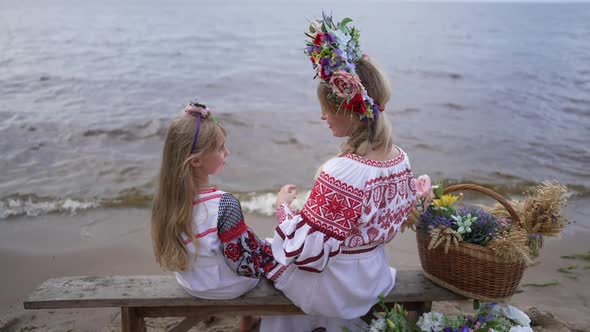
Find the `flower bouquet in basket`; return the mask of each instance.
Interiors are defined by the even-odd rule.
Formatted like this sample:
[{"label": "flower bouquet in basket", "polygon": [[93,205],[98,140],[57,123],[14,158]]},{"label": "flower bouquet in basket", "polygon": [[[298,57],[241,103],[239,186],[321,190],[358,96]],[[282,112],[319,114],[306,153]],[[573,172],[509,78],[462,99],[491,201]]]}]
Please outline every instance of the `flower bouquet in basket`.
[{"label": "flower bouquet in basket", "polygon": [[[566,203],[567,188],[556,182],[544,182],[538,186],[533,194],[528,194],[524,201],[507,201],[497,193],[487,188],[471,184],[458,184],[445,188],[441,185],[433,186],[428,175],[423,175],[416,179],[417,201],[408,222],[409,226],[416,230],[420,260],[425,276],[436,284],[470,298],[493,302],[502,302],[508,300],[514,293],[523,275],[526,266],[534,262],[542,243],[542,236],[556,236],[569,223],[561,212]],[[456,202],[463,196],[452,194],[467,190],[475,191],[494,198],[497,202],[495,206],[486,208],[477,206],[458,207]]]}]

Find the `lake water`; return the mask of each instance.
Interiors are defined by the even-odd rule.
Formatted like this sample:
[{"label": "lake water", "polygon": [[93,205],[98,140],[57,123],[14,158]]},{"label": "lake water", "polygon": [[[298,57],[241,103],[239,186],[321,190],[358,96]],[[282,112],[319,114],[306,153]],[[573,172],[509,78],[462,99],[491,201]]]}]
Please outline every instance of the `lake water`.
[{"label": "lake water", "polygon": [[316,168],[336,152],[339,143],[320,119],[311,65],[303,53],[308,19],[321,18],[321,10],[331,11],[337,20],[349,15],[361,32],[361,48],[380,64],[390,79],[394,96],[386,111],[392,120],[397,144],[409,153],[416,175],[427,173],[435,180],[476,183],[492,186],[502,193],[516,194],[545,179],[556,179],[569,186],[572,197],[590,198],[590,4],[444,3],[416,3],[365,1],[223,1],[99,1],[93,2],[0,0],[0,218],[121,205],[145,205],[150,200],[158,170],[163,136],[170,120],[195,96],[206,102],[228,129],[230,154],[225,173],[214,180],[220,188],[238,193],[249,211],[271,212],[272,194],[283,183],[292,183],[309,190]]}]

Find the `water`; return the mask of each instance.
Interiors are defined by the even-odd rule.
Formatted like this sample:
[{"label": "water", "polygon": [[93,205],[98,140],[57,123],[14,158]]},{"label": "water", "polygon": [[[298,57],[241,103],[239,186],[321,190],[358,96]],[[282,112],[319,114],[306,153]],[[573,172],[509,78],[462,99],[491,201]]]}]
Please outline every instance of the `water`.
[{"label": "water", "polygon": [[273,200],[268,194],[287,182],[309,190],[314,172],[323,160],[336,153],[339,141],[331,137],[327,127],[320,121],[311,66],[303,54],[307,19],[319,18],[322,9],[332,12],[337,19],[350,15],[361,30],[361,46],[390,76],[394,97],[386,110],[393,122],[397,144],[409,153],[416,174],[428,173],[437,180],[486,184],[504,193],[518,193],[543,180],[556,179],[570,187],[572,196],[590,197],[590,4],[444,3],[395,3],[372,1],[303,2],[271,1],[230,2],[178,1],[104,1],[81,4],[75,1],[0,1],[0,219],[23,214],[36,215],[54,211],[71,211],[117,205],[146,205],[154,189],[163,138],[167,124],[190,98],[198,97],[210,105],[228,130],[230,155],[225,173],[214,181],[223,189],[239,193],[250,210],[265,213]]}]

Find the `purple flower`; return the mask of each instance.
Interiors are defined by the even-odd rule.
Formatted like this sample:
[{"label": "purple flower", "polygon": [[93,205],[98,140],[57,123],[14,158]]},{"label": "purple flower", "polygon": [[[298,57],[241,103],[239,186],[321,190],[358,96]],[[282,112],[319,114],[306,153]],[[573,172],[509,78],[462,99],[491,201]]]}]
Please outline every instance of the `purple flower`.
[{"label": "purple flower", "polygon": [[440,215],[435,211],[430,208],[428,208],[425,212],[420,215],[417,230],[424,234],[428,234],[431,225],[434,228],[442,227],[443,228],[450,228],[452,224],[452,219],[444,215]]},{"label": "purple flower", "polygon": [[323,38],[325,42],[326,41],[327,41],[331,43],[335,41],[336,40],[335,36],[331,33],[326,33]]},{"label": "purple flower", "polygon": [[330,63],[330,59],[328,58],[322,58],[320,61],[321,64],[324,71],[325,76],[329,76],[331,74]]},{"label": "purple flower", "polygon": [[375,121],[377,121],[380,113],[379,107],[377,105],[373,104],[372,106],[373,112],[373,117]]}]

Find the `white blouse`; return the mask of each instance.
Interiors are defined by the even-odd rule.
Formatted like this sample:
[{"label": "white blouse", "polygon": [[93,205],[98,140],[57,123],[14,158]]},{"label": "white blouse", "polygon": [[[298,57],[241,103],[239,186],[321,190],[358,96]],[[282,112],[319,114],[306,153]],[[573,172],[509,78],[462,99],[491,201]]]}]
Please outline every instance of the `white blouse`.
[{"label": "white blouse", "polygon": [[284,204],[277,208],[277,217],[280,223],[275,230],[275,236],[272,244],[273,254],[278,263],[285,265],[294,264],[300,269],[312,272],[322,272],[332,257],[343,254],[367,251],[381,244],[391,241],[399,228],[406,220],[413,206],[416,192],[413,174],[406,154],[400,148],[399,156],[394,159],[386,161],[373,161],[354,154],[347,154],[328,161],[317,178],[311,193],[300,214],[295,214],[288,205]]}]

